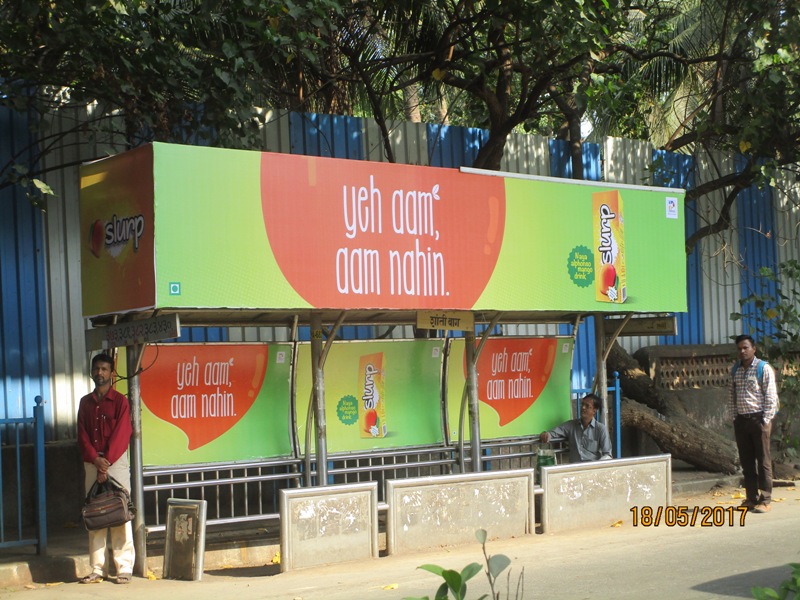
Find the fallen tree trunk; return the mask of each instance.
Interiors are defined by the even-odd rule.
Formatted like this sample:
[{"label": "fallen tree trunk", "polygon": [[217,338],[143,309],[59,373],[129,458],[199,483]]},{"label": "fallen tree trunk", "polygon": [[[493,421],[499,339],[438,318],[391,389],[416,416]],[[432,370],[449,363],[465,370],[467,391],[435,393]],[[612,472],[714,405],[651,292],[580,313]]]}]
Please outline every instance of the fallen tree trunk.
[{"label": "fallen tree trunk", "polygon": [[738,455],[734,444],[685,416],[666,416],[631,399],[623,398],[621,405],[620,417],[622,426],[633,427],[643,431],[649,435],[662,451],[670,453],[673,458],[681,460],[705,470],[733,474],[737,471]]},{"label": "fallen tree trunk", "polygon": [[615,343],[609,354],[606,367],[609,373],[618,372],[625,401],[621,408],[621,425],[638,429],[648,434],[662,451],[670,453],[673,457],[705,470],[735,474],[738,466],[738,454],[734,442],[705,427],[688,417],[685,409],[678,399],[666,398],[655,385],[650,377],[640,366],[619,344]]}]

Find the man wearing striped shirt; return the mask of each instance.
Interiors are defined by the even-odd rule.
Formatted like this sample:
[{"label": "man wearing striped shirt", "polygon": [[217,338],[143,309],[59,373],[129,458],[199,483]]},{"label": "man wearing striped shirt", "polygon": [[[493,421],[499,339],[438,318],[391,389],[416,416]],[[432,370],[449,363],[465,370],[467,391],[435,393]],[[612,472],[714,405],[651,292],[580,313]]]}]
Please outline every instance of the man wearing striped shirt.
[{"label": "man wearing striped shirt", "polygon": [[765,363],[759,369],[759,363],[763,362],[755,356],[756,346],[752,337],[748,335],[739,335],[735,341],[739,360],[732,371],[730,391],[730,402],[731,412],[734,417],[734,433],[745,483],[746,498],[741,505],[757,513],[765,513],[771,511],[772,473],[772,465],[770,449],[770,438],[773,419],[777,411],[778,399],[775,373],[769,364]]}]

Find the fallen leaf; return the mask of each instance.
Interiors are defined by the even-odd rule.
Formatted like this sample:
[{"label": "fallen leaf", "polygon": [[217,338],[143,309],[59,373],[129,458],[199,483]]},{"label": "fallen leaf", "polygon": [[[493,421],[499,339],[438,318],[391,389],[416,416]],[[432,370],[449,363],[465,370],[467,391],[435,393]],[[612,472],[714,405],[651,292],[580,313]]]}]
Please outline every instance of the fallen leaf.
[{"label": "fallen leaf", "polygon": [[772,501],[775,502],[781,502],[785,501],[785,498],[773,498]]},{"label": "fallen leaf", "polygon": [[45,586],[48,587],[53,587],[58,586],[63,584],[65,582],[58,581],[60,582],[54,582],[46,583]]},{"label": "fallen leaf", "polygon": [[148,570],[147,575],[147,579],[150,580],[157,580],[157,578],[155,574],[151,571]]},{"label": "fallen leaf", "polygon": [[272,564],[280,564],[280,551],[277,551],[271,560]]},{"label": "fallen leaf", "polygon": [[733,499],[743,499],[746,497],[740,492],[736,492],[730,497]]},{"label": "fallen leaf", "polygon": [[35,585],[31,584],[26,584],[24,587],[27,589],[37,589],[37,587]]},{"label": "fallen leaf", "polygon": [[618,520],[611,525],[611,527],[621,527],[623,523],[623,521],[622,520]]},{"label": "fallen leaf", "polygon": [[391,590],[398,589],[399,585],[397,583],[393,583],[385,586],[384,585],[382,589],[387,590]]}]

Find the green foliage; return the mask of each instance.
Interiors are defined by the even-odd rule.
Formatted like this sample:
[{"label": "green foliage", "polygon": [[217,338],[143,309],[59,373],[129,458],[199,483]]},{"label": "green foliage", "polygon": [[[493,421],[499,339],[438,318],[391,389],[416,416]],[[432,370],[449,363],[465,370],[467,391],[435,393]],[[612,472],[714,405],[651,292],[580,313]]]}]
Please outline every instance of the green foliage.
[{"label": "green foliage", "polygon": [[[467,587],[466,583],[484,568],[476,562],[465,566],[460,572],[446,569],[437,565],[428,564],[418,567],[441,577],[444,581],[435,593],[433,600],[448,600],[451,596],[455,600],[465,600],[467,596]],[[481,544],[486,568],[486,574],[491,591],[491,596],[483,595],[478,600],[489,598],[493,600],[499,600],[500,594],[495,588],[498,577],[510,566],[510,559],[506,556],[501,554],[495,555],[489,555],[486,550],[487,532],[479,528],[476,532],[476,537]],[[523,599],[524,585],[524,568],[518,579],[515,598],[519,600]],[[403,600],[430,600],[430,596],[422,598],[406,598]],[[508,577],[510,583],[510,571]]]},{"label": "green foliage", "polygon": [[785,456],[796,458],[800,441],[793,436],[792,429],[800,414],[800,261],[792,259],[779,265],[776,271],[763,267],[760,274],[761,289],[777,289],[776,293],[753,293],[740,301],[742,312],[731,313],[731,320],[743,322],[743,332],[752,335],[756,341],[762,355],[772,364],[778,376],[779,394],[781,405],[778,434],[778,451]]},{"label": "green foliage", "polygon": [[784,580],[777,591],[771,588],[763,587],[753,587],[751,591],[753,597],[757,600],[797,600],[800,596],[800,563],[791,563],[792,573],[789,579]]},{"label": "green foliage", "polygon": [[[177,0],[4,0],[0,5],[0,106],[21,114],[29,121],[30,145],[20,143],[17,156],[0,165],[0,187],[21,186],[37,204],[53,192],[40,182],[45,162],[49,171],[56,165],[41,158],[50,152],[75,156],[73,144],[92,144],[101,153],[126,149],[150,141],[197,143],[226,147],[260,149],[264,111],[260,106],[300,108],[310,86],[326,84],[318,80],[342,10],[338,0],[316,0],[312,2],[274,2],[270,0],[212,0],[200,3]],[[75,124],[74,130],[64,129],[67,123]]]}]

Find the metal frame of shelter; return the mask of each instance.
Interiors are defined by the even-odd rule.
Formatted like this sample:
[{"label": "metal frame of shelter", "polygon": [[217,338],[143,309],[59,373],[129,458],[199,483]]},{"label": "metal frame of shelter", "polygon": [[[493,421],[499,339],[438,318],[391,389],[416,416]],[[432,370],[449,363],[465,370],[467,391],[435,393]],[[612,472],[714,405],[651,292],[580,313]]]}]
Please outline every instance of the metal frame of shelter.
[{"label": "metal frame of shelter", "polygon": [[[309,408],[309,417],[313,419],[315,435],[313,456],[308,450],[312,447],[307,438],[303,472],[317,477],[305,477],[308,482],[316,480],[316,486],[326,485],[329,480],[329,460],[327,447],[324,372],[325,360],[343,323],[381,325],[413,322],[411,313],[381,314],[382,320],[363,318],[358,321],[349,321],[347,311],[341,311],[336,317],[324,311],[309,311],[292,316],[293,327],[308,324],[311,329],[311,344],[313,401]],[[478,337],[474,330],[464,332],[467,374],[462,402],[462,411],[468,419],[470,437],[468,461],[465,455],[464,435],[459,435],[457,455],[461,472],[482,472],[484,460],[481,440],[476,365],[485,344],[496,325],[505,323],[570,324],[575,334],[582,319],[589,314],[537,315],[532,313],[522,320],[516,314],[513,321],[505,321],[503,313],[497,312],[487,319],[475,321],[486,327]],[[128,379],[128,394],[132,409],[133,429],[131,445],[132,494],[135,505],[145,507],[142,448],[141,398],[138,374]],[[596,328],[597,363],[595,380],[592,390],[601,397],[603,422],[608,427],[608,384],[605,365],[609,350],[627,322],[633,317],[633,313],[624,313],[617,319],[616,330],[608,337],[602,328]],[[134,537],[137,553],[137,573],[145,570],[147,533],[144,511],[139,510],[134,521]],[[252,324],[251,316],[242,315],[242,320],[221,321],[203,318],[189,311],[179,312],[180,324],[199,326],[211,326]],[[126,346],[128,373],[138,373],[144,344],[133,343]],[[148,317],[141,314],[126,315],[132,321]],[[607,313],[593,313],[599,323],[606,318]],[[327,333],[324,324],[327,315],[333,323]],[[286,324],[281,318],[272,324]],[[271,323],[262,316],[261,324]],[[310,434],[311,426],[305,430]],[[459,433],[464,434],[460,426]]]}]

